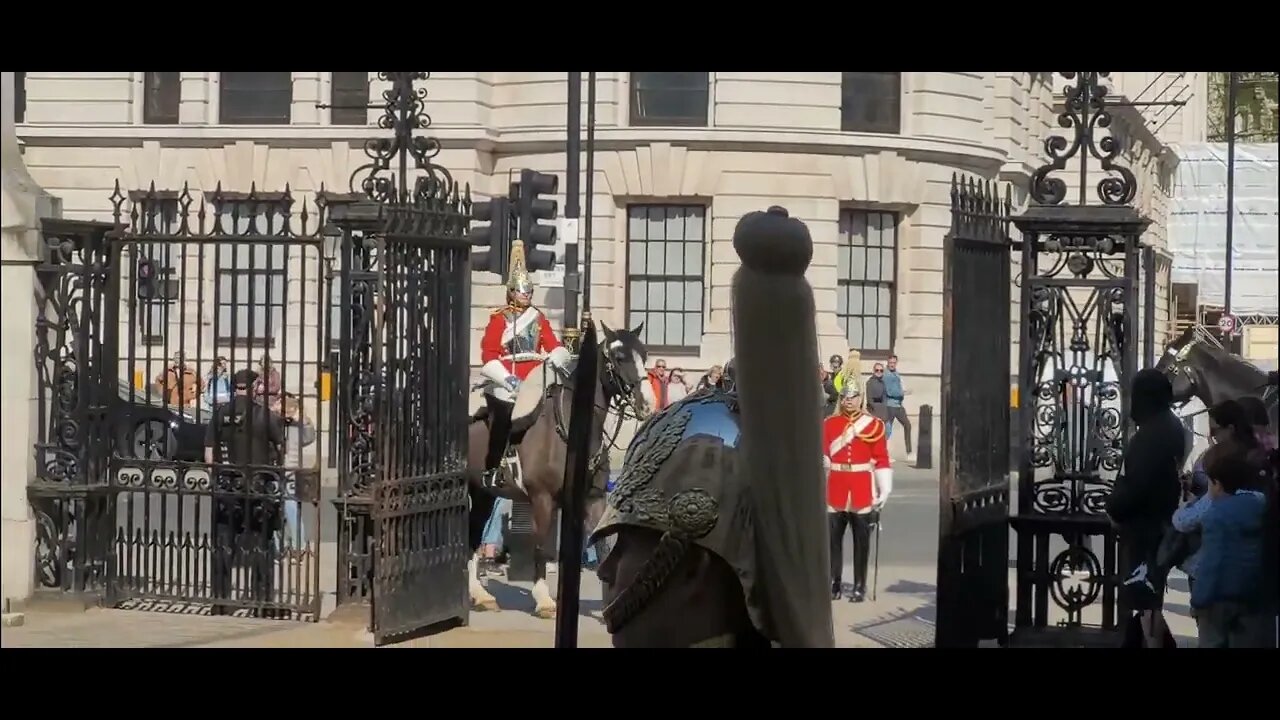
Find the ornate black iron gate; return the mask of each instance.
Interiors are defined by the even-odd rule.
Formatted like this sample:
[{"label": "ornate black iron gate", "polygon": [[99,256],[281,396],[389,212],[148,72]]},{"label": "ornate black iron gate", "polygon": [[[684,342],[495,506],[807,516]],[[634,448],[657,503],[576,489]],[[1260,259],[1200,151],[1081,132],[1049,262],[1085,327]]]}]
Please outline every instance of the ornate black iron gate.
[{"label": "ornate black iron gate", "polygon": [[[390,84],[382,126],[395,136],[365,142],[371,162],[352,175],[353,194],[320,193],[311,207],[286,192],[115,191],[113,222],[44,220],[45,257],[36,269],[41,292],[35,359],[39,382],[38,476],[28,493],[37,521],[37,564],[41,586],[119,607],[187,614],[221,613],[316,620],[322,610],[320,580],[322,416],[332,417],[339,462],[338,599],[371,601],[370,625],[379,643],[445,619],[467,619],[467,381],[470,342],[469,193],[432,161],[440,143],[412,132],[428,126],[423,90],[412,87],[428,73],[379,73]],[[336,412],[321,412],[331,377],[336,373]],[[331,324],[332,283],[340,283],[340,321]],[[208,430],[214,426],[249,426],[238,440]],[[241,370],[257,370],[257,381],[236,388],[235,375]],[[260,410],[218,414],[237,403]]]},{"label": "ornate black iron gate", "polygon": [[[322,332],[304,317],[325,293],[318,215],[296,207],[290,193],[157,191],[123,192],[116,186],[113,223],[45,222],[46,258],[38,270],[43,290],[35,361],[41,380],[38,456],[41,473],[29,492],[40,526],[37,554],[43,586],[94,595],[107,606],[185,614],[231,614],[316,620],[320,611],[318,532],[319,470],[316,380]],[[242,424],[262,440],[245,445],[225,430]],[[253,369],[259,379],[235,390],[233,377]]]},{"label": "ornate black iron gate", "polygon": [[[1075,130],[1074,138],[1050,137],[1045,144],[1051,160],[1031,176],[1031,207],[1011,219],[1008,197],[1001,201],[989,187],[966,180],[952,183],[952,230],[946,241],[942,439],[937,646],[971,646],[986,638],[1031,645],[1111,644],[1120,618],[1117,539],[1104,510],[1130,433],[1127,392],[1138,365],[1140,340],[1152,347],[1155,313],[1154,261],[1140,239],[1149,222],[1131,206],[1136,189],[1133,174],[1113,164],[1121,149],[1110,137],[1094,137],[1094,130],[1110,126],[1101,73],[1061,73],[1069,80],[1060,125]],[[1019,252],[1020,324],[1016,429],[1009,434],[1010,250]],[[1013,635],[1008,637],[1008,533],[1004,523],[1010,499],[1007,469],[1011,435],[1017,448],[1017,512],[1008,519],[1017,536]],[[1063,207],[1068,185],[1048,175],[1078,160],[1079,203]],[[1108,176],[1096,184],[1102,205],[1088,205],[1087,167],[1091,157]],[[1022,232],[1020,241],[1009,239],[1010,220]]]},{"label": "ornate black iron gate", "polygon": [[1008,392],[1010,329],[1010,199],[1007,192],[1002,199],[992,183],[952,179],[952,228],[945,239],[942,380],[942,419],[936,638],[936,647],[975,646],[979,640],[1005,638],[1008,607],[1007,583],[1009,482],[1009,411]]},{"label": "ornate black iron gate", "polygon": [[396,129],[394,139],[372,141],[364,148],[372,161],[352,175],[352,195],[326,197],[333,225],[341,234],[342,315],[340,324],[339,413],[346,442],[340,442],[339,602],[366,599],[372,604],[370,628],[379,644],[452,619],[467,621],[470,606],[466,581],[469,496],[466,479],[470,310],[470,246],[465,237],[470,215],[469,189],[461,190],[446,170],[430,161],[440,149],[435,139],[413,137],[413,132],[430,124],[422,108],[425,92],[412,87],[428,73],[379,73],[393,86],[384,93],[386,112],[380,125]]},{"label": "ornate black iron gate", "polygon": [[[1020,415],[1023,452],[1018,470],[1018,509],[1012,525],[1017,532],[1017,579],[1014,642],[1030,645],[1111,645],[1123,611],[1118,604],[1119,571],[1117,538],[1104,510],[1131,432],[1128,395],[1133,375],[1139,368],[1139,343],[1154,328],[1154,273],[1144,273],[1147,301],[1140,316],[1140,272],[1144,248],[1140,239],[1149,223],[1131,205],[1137,188],[1131,171],[1113,164],[1121,149],[1111,137],[1095,137],[1094,130],[1111,125],[1102,73],[1061,73],[1069,80],[1060,125],[1074,129],[1074,139],[1055,137],[1046,143],[1052,161],[1033,174],[1030,193],[1033,204],[1014,221],[1022,233],[1020,287],[1023,320],[1020,341],[1019,384],[1024,410]],[[1078,159],[1078,203],[1066,206],[1067,183],[1048,176]],[[1101,205],[1088,205],[1087,164],[1092,157],[1106,175],[1096,186]]]}]

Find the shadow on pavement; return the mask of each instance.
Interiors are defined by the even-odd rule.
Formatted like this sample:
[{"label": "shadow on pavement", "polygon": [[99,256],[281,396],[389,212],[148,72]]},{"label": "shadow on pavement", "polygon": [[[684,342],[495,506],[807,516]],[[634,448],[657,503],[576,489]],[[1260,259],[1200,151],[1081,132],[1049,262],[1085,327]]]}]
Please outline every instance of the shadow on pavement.
[{"label": "shadow on pavement", "polygon": [[[489,575],[485,581],[485,588],[496,598],[500,610],[532,613],[536,606],[529,588],[514,584],[501,576]],[[600,599],[588,598],[579,598],[579,615],[598,617],[603,609],[603,603]],[[554,596],[557,588],[554,577],[548,579],[549,588]]]},{"label": "shadow on pavement", "polygon": [[932,584],[917,582],[906,580],[902,580],[885,588],[885,592],[908,595],[917,595],[931,597],[936,596],[936,586]]}]

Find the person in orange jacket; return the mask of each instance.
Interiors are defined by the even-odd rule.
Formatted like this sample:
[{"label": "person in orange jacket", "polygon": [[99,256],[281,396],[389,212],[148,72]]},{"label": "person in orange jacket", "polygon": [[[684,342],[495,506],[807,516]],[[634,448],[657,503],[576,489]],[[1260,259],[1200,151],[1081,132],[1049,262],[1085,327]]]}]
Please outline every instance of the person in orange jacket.
[{"label": "person in orange jacket", "polygon": [[879,521],[879,510],[892,492],[892,470],[888,453],[885,423],[862,410],[859,382],[848,382],[843,385],[838,412],[824,421],[824,465],[828,471],[827,494],[829,518],[832,597],[837,600],[842,596],[843,540],[846,528],[852,528],[854,557],[854,585],[850,598],[851,602],[862,602],[865,598],[871,531]]}]

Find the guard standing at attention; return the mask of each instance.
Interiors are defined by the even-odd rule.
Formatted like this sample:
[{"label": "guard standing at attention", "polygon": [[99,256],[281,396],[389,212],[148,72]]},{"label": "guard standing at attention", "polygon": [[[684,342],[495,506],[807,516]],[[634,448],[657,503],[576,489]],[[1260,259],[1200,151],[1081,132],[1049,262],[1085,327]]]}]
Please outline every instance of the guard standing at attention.
[{"label": "guard standing at attention", "polygon": [[887,448],[886,428],[881,420],[862,410],[859,382],[847,381],[842,388],[840,405],[837,413],[825,420],[823,425],[824,463],[828,472],[828,509],[829,515],[832,598],[837,599],[842,596],[843,540],[846,528],[853,528],[854,585],[850,600],[861,603],[865,598],[871,531],[879,521],[879,512],[892,490],[892,470]]}]

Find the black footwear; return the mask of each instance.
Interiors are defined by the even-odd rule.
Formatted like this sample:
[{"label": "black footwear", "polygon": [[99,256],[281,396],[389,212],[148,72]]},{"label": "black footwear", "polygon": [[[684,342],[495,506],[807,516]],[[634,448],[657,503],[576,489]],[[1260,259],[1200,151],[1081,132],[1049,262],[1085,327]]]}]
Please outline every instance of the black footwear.
[{"label": "black footwear", "polygon": [[494,469],[485,471],[482,477],[482,487],[495,489],[503,486],[501,468]]},{"label": "black footwear", "polygon": [[832,583],[831,593],[832,591],[832,599],[837,600],[841,598],[842,594],[842,584],[839,580]]},{"label": "black footwear", "polygon": [[857,603],[864,602],[866,593],[864,585],[856,584],[850,596],[850,602]]}]

